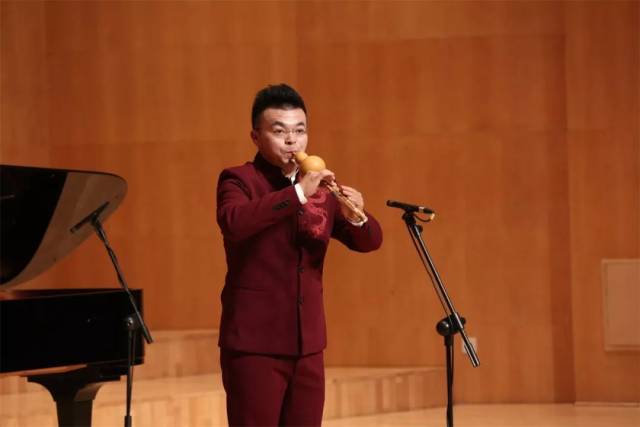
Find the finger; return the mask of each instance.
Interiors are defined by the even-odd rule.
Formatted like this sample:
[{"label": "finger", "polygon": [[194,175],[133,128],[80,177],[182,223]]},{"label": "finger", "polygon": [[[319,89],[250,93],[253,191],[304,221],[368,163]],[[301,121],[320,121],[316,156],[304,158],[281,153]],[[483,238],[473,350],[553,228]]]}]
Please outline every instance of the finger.
[{"label": "finger", "polygon": [[343,185],[341,183],[340,187],[341,189],[346,191],[349,192],[356,192],[358,191],[353,188],[345,185]]},{"label": "finger", "polygon": [[325,169],[319,172],[319,173],[321,177],[321,180],[328,181],[326,182],[331,182],[335,180],[335,176],[333,172],[327,169]]},{"label": "finger", "polygon": [[349,196],[349,199],[357,206],[361,208],[364,206],[364,201],[362,196],[358,193],[357,195]]},{"label": "finger", "polygon": [[357,193],[346,192],[346,191],[341,193],[352,202],[357,205],[361,205],[363,201],[363,198],[361,194],[356,192]]},{"label": "finger", "polygon": [[342,192],[342,193],[350,198],[362,198],[362,194],[356,190],[348,188],[344,189],[343,187]]},{"label": "finger", "polygon": [[363,200],[361,199],[357,199],[355,200],[351,199],[352,203],[358,207],[358,208],[362,208],[364,205]]},{"label": "finger", "polygon": [[328,177],[333,177],[333,172],[330,171],[326,169],[323,169],[325,170],[309,172],[306,176],[310,179],[318,182]]}]

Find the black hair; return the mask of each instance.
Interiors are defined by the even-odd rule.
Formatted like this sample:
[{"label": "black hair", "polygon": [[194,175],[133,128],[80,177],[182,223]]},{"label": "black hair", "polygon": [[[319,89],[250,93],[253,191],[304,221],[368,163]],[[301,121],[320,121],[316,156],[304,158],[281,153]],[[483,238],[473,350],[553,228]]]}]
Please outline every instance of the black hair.
[{"label": "black hair", "polygon": [[305,105],[303,100],[296,90],[284,83],[276,85],[269,85],[257,92],[253,103],[251,115],[252,126],[255,130],[258,126],[259,117],[267,108],[292,109],[300,108],[307,114]]}]

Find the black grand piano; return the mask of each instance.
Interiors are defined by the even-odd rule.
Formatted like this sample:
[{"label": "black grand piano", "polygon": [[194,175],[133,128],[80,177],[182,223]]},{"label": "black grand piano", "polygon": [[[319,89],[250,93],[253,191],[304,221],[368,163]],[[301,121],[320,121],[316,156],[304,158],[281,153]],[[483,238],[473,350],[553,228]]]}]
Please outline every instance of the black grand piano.
[{"label": "black grand piano", "polygon": [[[132,299],[122,288],[19,290],[15,286],[33,278],[44,271],[94,233],[94,228],[88,219],[92,213],[102,221],[116,209],[126,193],[126,182],[116,175],[92,172],[0,165],[0,375],[21,375],[47,388],[56,402],[59,426],[90,426],[93,400],[103,382],[118,380],[127,373],[130,344],[133,349],[133,364],[142,364],[144,359],[144,342],[139,334],[131,336],[125,322],[133,314]],[[134,289],[131,294],[138,308],[142,310],[142,292]]]}]

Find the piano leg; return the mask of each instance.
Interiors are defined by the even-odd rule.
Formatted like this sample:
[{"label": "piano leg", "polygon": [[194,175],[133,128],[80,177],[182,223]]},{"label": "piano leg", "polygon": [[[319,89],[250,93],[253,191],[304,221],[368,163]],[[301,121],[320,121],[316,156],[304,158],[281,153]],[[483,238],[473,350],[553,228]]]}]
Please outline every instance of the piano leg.
[{"label": "piano leg", "polygon": [[91,422],[93,401],[98,391],[104,382],[120,380],[120,373],[104,372],[95,367],[90,366],[76,370],[62,373],[29,376],[28,381],[40,384],[48,390],[56,403],[57,409],[58,423],[60,427],[91,427]]}]

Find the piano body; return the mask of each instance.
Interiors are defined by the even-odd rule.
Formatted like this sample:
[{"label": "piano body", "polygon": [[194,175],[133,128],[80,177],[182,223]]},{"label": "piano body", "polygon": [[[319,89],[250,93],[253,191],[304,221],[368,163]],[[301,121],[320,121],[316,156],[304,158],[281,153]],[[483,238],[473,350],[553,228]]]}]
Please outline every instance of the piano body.
[{"label": "piano body", "polygon": [[[116,209],[126,193],[126,181],[115,175],[92,172],[0,165],[0,375],[20,375],[47,388],[56,401],[59,426],[90,426],[93,400],[103,382],[118,380],[127,373],[129,333],[124,319],[134,313],[128,296],[123,289],[60,289],[18,290],[14,287],[39,275],[95,232],[90,221],[81,222],[98,209],[101,222]],[[138,333],[134,340],[134,365],[144,362],[143,338]],[[137,307],[142,311],[142,294],[140,290],[132,290]]]}]

